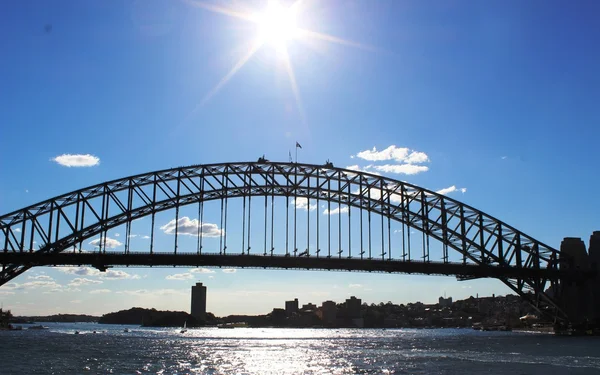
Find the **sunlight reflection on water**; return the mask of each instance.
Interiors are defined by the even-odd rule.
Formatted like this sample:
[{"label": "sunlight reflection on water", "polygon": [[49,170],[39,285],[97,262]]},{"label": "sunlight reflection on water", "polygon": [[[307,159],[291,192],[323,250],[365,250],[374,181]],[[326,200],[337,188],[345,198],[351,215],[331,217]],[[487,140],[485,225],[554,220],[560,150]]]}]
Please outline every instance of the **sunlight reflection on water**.
[{"label": "sunlight reflection on water", "polygon": [[[45,331],[0,332],[0,352],[3,358],[2,374],[40,373],[65,374],[224,374],[394,374],[462,374],[466,373],[511,374],[521,373],[534,374],[560,373],[565,374],[591,374],[600,371],[599,340],[569,339],[568,344],[560,338],[544,335],[529,335],[501,332],[478,332],[470,330],[443,330],[261,329],[239,328],[224,330],[213,328],[191,329],[183,335],[176,329],[151,329],[130,327],[131,332],[124,332],[124,326],[78,325],[57,324]],[[36,361],[22,361],[23,352]]]}]

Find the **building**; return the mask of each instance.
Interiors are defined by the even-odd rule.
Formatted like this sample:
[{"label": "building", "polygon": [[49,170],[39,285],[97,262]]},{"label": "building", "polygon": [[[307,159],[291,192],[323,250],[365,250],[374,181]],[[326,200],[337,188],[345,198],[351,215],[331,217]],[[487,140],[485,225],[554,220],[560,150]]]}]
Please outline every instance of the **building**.
[{"label": "building", "polygon": [[191,295],[191,315],[195,318],[199,320],[205,320],[206,310],[206,294],[207,288],[201,283],[196,283],[196,285],[192,286]]},{"label": "building", "polygon": [[290,301],[285,301],[285,309],[286,313],[288,316],[294,313],[297,313],[299,309],[299,305],[298,300],[296,297],[294,300]]},{"label": "building", "polygon": [[317,307],[315,304],[309,303],[302,306],[301,311],[306,312],[312,312],[316,311]]},{"label": "building", "polygon": [[361,317],[361,307],[362,303],[361,299],[357,299],[355,296],[351,296],[351,298],[346,300],[346,306],[348,317],[353,318],[357,318]]},{"label": "building", "polygon": [[324,325],[335,325],[337,317],[337,307],[335,302],[331,301],[324,301],[319,311],[319,315]]},{"label": "building", "polygon": [[445,298],[443,297],[439,297],[439,306],[443,308],[444,307],[451,307],[452,305],[452,297]]}]

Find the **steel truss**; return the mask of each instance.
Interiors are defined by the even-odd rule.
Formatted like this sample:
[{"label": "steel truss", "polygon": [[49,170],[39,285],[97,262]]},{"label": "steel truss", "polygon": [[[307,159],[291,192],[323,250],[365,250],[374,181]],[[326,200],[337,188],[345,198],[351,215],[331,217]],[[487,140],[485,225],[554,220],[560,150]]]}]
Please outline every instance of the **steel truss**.
[{"label": "steel truss", "polygon": [[[384,262],[420,262],[431,265],[430,273],[435,273],[436,263],[429,260],[429,237],[440,241],[443,246],[443,264],[465,266],[471,263],[495,272],[455,273],[460,276],[496,277],[542,312],[562,321],[569,319],[546,289],[558,290],[558,279],[572,276],[559,268],[559,251],[542,243],[495,218],[461,202],[411,184],[372,174],[337,168],[330,163],[320,165],[270,162],[260,158],[258,162],[223,163],[181,167],[132,176],[95,185],[47,200],[0,217],[0,265],[0,286],[36,265],[55,264],[48,258],[55,255],[57,262],[66,249],[80,249],[84,240],[100,235],[99,254],[106,253],[106,231],[124,224],[129,235],[131,221],[151,215],[153,230],[155,213],[175,208],[177,217],[181,206],[198,204],[200,222],[204,201],[221,200],[221,211],[227,215],[227,198],[244,198],[244,221],[247,200],[250,207],[252,197],[264,197],[265,225],[267,229],[267,197],[306,198],[310,202],[327,202],[328,208],[354,207],[361,210],[360,225],[364,226],[362,210],[368,211],[368,253],[363,248],[363,234],[361,229],[359,254],[352,255],[350,242],[345,253],[341,250],[332,256],[331,250],[323,257],[319,244],[313,253],[309,248],[299,253],[296,247],[296,230],[294,225],[294,246],[293,253],[286,247],[286,257],[323,259],[322,264],[315,260],[308,262],[310,268],[338,269],[329,264],[332,258],[362,260],[366,263],[352,261],[341,269],[369,270],[368,262],[376,258]],[[407,249],[403,235],[401,254],[393,257],[390,237],[385,250],[383,240],[380,253],[373,257],[371,246],[371,213],[381,217],[381,234],[383,239],[387,219],[387,234],[390,235],[390,220],[423,233],[423,259],[415,261],[411,257],[409,229]],[[450,262],[447,257],[449,248],[461,253],[462,263]],[[282,267],[275,263],[263,257],[263,267]],[[199,232],[197,256],[202,256],[202,237]],[[226,239],[220,246],[221,257],[226,255]],[[264,256],[268,255],[267,246],[267,232],[265,228]],[[127,235],[123,256],[130,254]],[[270,256],[273,257],[273,232],[271,228]],[[34,249],[34,238],[41,239],[38,248]],[[153,255],[153,239],[147,255]],[[177,255],[177,235],[173,254]],[[421,273],[428,273],[426,268],[420,267]],[[251,252],[249,237],[247,255]],[[35,261],[35,256],[46,261]],[[190,259],[189,265],[198,264]]]}]

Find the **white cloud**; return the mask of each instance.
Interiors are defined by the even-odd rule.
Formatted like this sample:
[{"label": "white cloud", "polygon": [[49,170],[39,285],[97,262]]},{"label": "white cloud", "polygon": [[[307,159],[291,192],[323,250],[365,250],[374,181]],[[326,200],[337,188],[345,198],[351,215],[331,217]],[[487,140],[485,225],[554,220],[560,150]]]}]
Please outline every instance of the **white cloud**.
[{"label": "white cloud", "polygon": [[108,248],[115,248],[122,245],[123,244],[119,241],[115,239],[109,238],[111,237],[105,237],[107,238],[102,238],[102,243],[100,242],[101,240],[99,239],[94,239],[88,243],[96,247],[100,247],[101,244],[103,248],[105,246]]},{"label": "white cloud", "polygon": [[308,198],[302,197],[298,197],[293,200],[289,204],[293,206],[295,204],[297,209],[307,210],[310,209],[310,211],[316,210],[317,208],[317,204],[310,204],[310,208],[308,202]]},{"label": "white cloud", "polygon": [[194,273],[207,273],[205,274],[211,273],[215,273],[215,271],[207,268],[195,268],[197,269],[193,269],[189,272]]},{"label": "white cloud", "polygon": [[112,291],[108,289],[97,289],[89,292],[91,294],[104,294],[109,293]]},{"label": "white cloud", "polygon": [[26,191],[24,192],[29,193],[29,190],[27,189],[24,190]]},{"label": "white cloud", "polygon": [[359,165],[350,165],[352,166],[347,166],[346,169],[355,171],[360,172],[364,172],[373,174],[378,175],[380,175],[381,174],[377,172],[372,170],[373,165],[368,165],[364,167],[361,168]]},{"label": "white cloud", "polygon": [[396,147],[394,144],[379,152],[374,146],[372,150],[365,150],[356,154],[356,157],[370,161],[381,161],[394,160],[403,163],[424,163],[429,161],[428,157],[425,153],[402,147]]},{"label": "white cloud", "polygon": [[22,284],[18,284],[14,283],[11,286],[5,285],[7,287],[14,290],[21,290],[30,289],[47,288],[60,289],[62,285],[60,285],[54,281],[44,280],[37,280],[35,281],[27,282]]},{"label": "white cloud", "polygon": [[150,294],[154,296],[177,295],[184,296],[188,296],[188,292],[186,291],[171,289],[164,289],[152,290],[140,289],[138,290],[133,290],[117,291],[116,294],[124,294],[136,296],[144,296]]},{"label": "white cloud", "polygon": [[429,160],[428,155],[423,152],[412,151],[403,161],[406,163],[411,164],[419,164],[429,162]]},{"label": "white cloud", "polygon": [[88,154],[64,154],[56,157],[51,160],[63,166],[70,167],[89,167],[98,165],[100,163],[100,159],[94,155]]},{"label": "white cloud", "polygon": [[166,279],[169,280],[180,280],[178,281],[185,280],[189,280],[194,278],[194,276],[190,273],[182,273],[178,274],[175,274],[166,276]]},{"label": "white cloud", "polygon": [[218,224],[206,223],[200,223],[198,219],[189,220],[191,219],[187,216],[180,218],[177,222],[177,226],[175,218],[159,228],[167,234],[175,234],[176,225],[178,234],[183,235],[187,235],[198,236],[199,231],[201,231],[203,237],[219,237],[224,234],[224,230],[218,228]]},{"label": "white cloud", "polygon": [[85,285],[101,284],[102,282],[103,281],[89,279],[85,278],[74,278],[67,286],[74,287]]},{"label": "white cloud", "polygon": [[507,158],[507,156],[502,156],[501,158],[502,160],[506,160]]},{"label": "white cloud", "polygon": [[96,269],[88,267],[57,267],[58,270],[64,273],[81,276],[95,276],[108,279],[140,279],[139,275],[132,274],[119,270],[109,270],[102,272]]},{"label": "white cloud", "polygon": [[78,299],[69,301],[71,303],[75,304],[79,304],[83,301],[81,300]]},{"label": "white cloud", "polygon": [[134,238],[139,236],[136,234],[131,234],[127,236],[130,238]]},{"label": "white cloud", "polygon": [[150,239],[150,236],[145,235],[140,238],[144,239]]},{"label": "white cloud", "polygon": [[323,212],[324,215],[336,215],[340,213],[347,213],[349,210],[350,209],[346,206],[342,207],[341,208],[341,209],[337,207],[336,208],[331,210],[331,212],[327,209],[326,208]]},{"label": "white cloud", "polygon": [[88,267],[58,267],[55,269],[57,269],[61,272],[68,274],[82,276],[97,276],[101,272],[96,269]]},{"label": "white cloud", "polygon": [[21,228],[17,228],[13,230],[15,231],[13,232],[21,232]]},{"label": "white cloud", "polygon": [[69,286],[65,287],[58,286],[56,287],[51,289],[43,292],[43,294],[59,293],[68,292],[81,292],[81,289],[74,287]]},{"label": "white cloud", "polygon": [[453,192],[457,190],[455,185],[452,185],[452,186],[438,190],[438,191],[435,192],[442,195],[445,195],[449,193]]},{"label": "white cloud", "polygon": [[[382,190],[379,188],[371,188],[369,189],[363,188],[364,194],[365,197],[369,197],[373,200],[379,200],[382,195]],[[392,193],[390,196],[390,202],[393,203],[398,204],[402,202],[402,195],[397,193]],[[357,195],[361,194],[360,193],[360,189],[356,188],[351,194]],[[406,191],[404,196],[410,197],[413,193]],[[386,187],[391,190],[395,188],[390,185]],[[387,195],[385,199],[387,201]]]},{"label": "white cloud", "polygon": [[53,281],[55,280],[51,277],[46,275],[39,275],[37,276],[28,276],[28,279],[32,280],[45,281]]},{"label": "white cloud", "polygon": [[0,290],[0,296],[14,295],[15,293],[15,292],[4,290]]},{"label": "white cloud", "polygon": [[119,237],[121,235],[119,233],[115,233],[114,235],[115,237]]},{"label": "white cloud", "polygon": [[466,193],[467,189],[465,188],[458,188],[454,185],[452,185],[452,186],[438,190],[436,193],[443,195],[447,195],[447,194],[459,191],[462,193]]},{"label": "white cloud", "polygon": [[237,269],[231,268],[225,268],[227,269],[222,269],[222,272],[225,273],[236,273],[237,271]]},{"label": "white cloud", "polygon": [[133,275],[123,271],[119,270],[108,270],[105,272],[100,272],[98,276],[109,279],[140,279],[140,276],[135,274]]},{"label": "white cloud", "polygon": [[364,286],[361,284],[349,284],[349,288],[361,288]]},{"label": "white cloud", "polygon": [[377,165],[372,168],[382,172],[387,173],[392,173],[401,174],[412,175],[427,171],[430,169],[426,166],[410,164],[388,164],[384,165]]}]

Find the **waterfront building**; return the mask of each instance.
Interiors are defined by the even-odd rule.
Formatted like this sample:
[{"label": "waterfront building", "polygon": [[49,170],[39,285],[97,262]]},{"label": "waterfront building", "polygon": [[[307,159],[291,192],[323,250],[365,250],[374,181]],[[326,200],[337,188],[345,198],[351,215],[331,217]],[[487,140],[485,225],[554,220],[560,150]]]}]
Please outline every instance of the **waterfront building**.
[{"label": "waterfront building", "polygon": [[199,320],[205,320],[206,312],[206,294],[207,288],[201,283],[196,283],[196,285],[191,287],[191,315],[195,318]]},{"label": "waterfront building", "polygon": [[346,299],[346,308],[348,316],[348,317],[353,318],[359,318],[361,315],[361,309],[362,301],[354,296],[350,296],[352,297],[350,299]]},{"label": "waterfront building", "polygon": [[337,315],[337,307],[335,302],[331,301],[324,301],[319,311],[319,316],[325,325],[333,325],[336,323]]},{"label": "waterfront building", "polygon": [[294,313],[297,313],[299,309],[299,305],[298,300],[296,297],[294,300],[290,301],[285,301],[285,309],[286,313],[288,316]]},{"label": "waterfront building", "polygon": [[452,297],[445,298],[443,297],[439,297],[439,306],[443,308],[444,307],[451,307],[452,305]]}]

